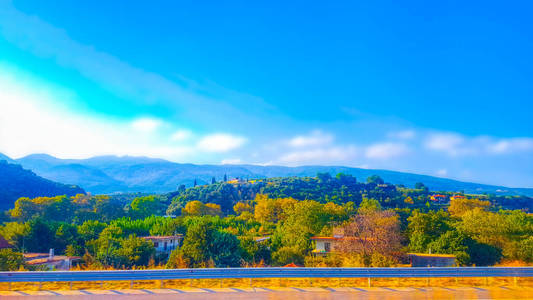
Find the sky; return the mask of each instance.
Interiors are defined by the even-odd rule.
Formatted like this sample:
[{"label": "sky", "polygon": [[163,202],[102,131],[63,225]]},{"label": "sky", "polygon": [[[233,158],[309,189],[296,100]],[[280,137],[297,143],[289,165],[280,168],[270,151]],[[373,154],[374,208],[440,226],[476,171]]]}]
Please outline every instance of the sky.
[{"label": "sky", "polygon": [[403,171],[475,182],[520,187],[533,187],[533,22],[530,16],[533,6],[530,1],[446,1],[435,3],[424,1],[315,2],[309,1],[205,1],[21,1],[0,0],[0,152],[14,158],[34,153],[45,153],[62,158],[84,158],[99,155],[128,155],[164,158],[176,162],[220,164],[301,165],[334,165]]}]

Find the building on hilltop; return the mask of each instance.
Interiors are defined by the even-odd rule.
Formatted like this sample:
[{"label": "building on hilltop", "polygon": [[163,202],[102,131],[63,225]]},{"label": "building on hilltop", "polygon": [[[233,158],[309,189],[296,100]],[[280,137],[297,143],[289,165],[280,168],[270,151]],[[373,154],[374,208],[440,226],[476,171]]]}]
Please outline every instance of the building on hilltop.
[{"label": "building on hilltop", "polygon": [[448,197],[445,195],[439,194],[435,194],[430,196],[430,200],[434,202],[441,203],[448,203],[449,201]]}]

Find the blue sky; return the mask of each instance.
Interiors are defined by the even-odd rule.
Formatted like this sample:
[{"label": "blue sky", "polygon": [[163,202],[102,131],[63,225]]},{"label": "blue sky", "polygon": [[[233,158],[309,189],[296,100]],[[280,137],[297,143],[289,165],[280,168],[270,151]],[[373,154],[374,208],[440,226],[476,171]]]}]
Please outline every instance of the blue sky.
[{"label": "blue sky", "polygon": [[328,4],[303,2],[208,2],[200,4],[196,1],[102,1],[80,2],[56,0],[52,2],[0,1],[0,151],[15,158],[40,151],[64,158],[110,154],[160,157],[179,162],[206,163],[243,163],[285,165],[341,165],[398,170],[471,181],[533,188],[533,84],[533,25],[529,13],[533,7],[527,1],[505,3],[451,1],[444,3],[377,1],[366,3],[339,2]]}]

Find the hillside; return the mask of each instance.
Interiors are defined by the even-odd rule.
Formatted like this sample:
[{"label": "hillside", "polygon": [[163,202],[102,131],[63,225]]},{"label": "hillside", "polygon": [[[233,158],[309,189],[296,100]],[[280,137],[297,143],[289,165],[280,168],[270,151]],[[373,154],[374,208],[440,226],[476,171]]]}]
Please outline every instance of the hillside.
[{"label": "hillside", "polygon": [[7,160],[0,160],[0,210],[10,209],[17,198],[24,197],[52,196],[61,195],[68,195],[70,196],[86,192],[83,189],[77,186],[67,185],[59,183],[37,176],[31,171],[24,169],[19,165],[5,162]]},{"label": "hillside", "polygon": [[38,175],[51,180],[82,186],[88,191],[94,193],[139,192],[167,192],[176,190],[179,185],[192,186],[195,180],[200,184],[210,183],[213,177],[220,182],[226,173],[229,178],[263,178],[297,176],[314,176],[319,172],[327,172],[331,174],[343,173],[352,175],[362,181],[372,175],[378,175],[388,182],[413,187],[416,182],[422,182],[432,190],[462,191],[475,194],[490,193],[500,195],[522,195],[533,196],[533,188],[513,188],[465,182],[448,179],[416,174],[384,170],[363,169],[338,166],[311,166],[293,167],[246,165],[201,165],[176,163],[160,159],[141,157],[129,157],[103,156],[86,159],[60,159],[44,154],[34,154],[15,160],[25,168],[30,169]]}]

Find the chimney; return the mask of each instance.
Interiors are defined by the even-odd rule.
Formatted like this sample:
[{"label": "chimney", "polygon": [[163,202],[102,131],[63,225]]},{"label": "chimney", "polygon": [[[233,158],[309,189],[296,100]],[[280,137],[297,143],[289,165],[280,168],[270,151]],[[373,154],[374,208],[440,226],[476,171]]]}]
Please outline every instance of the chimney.
[{"label": "chimney", "polygon": [[49,252],[49,256],[48,260],[51,260],[49,261],[53,260],[54,256],[54,250],[52,247]]}]

